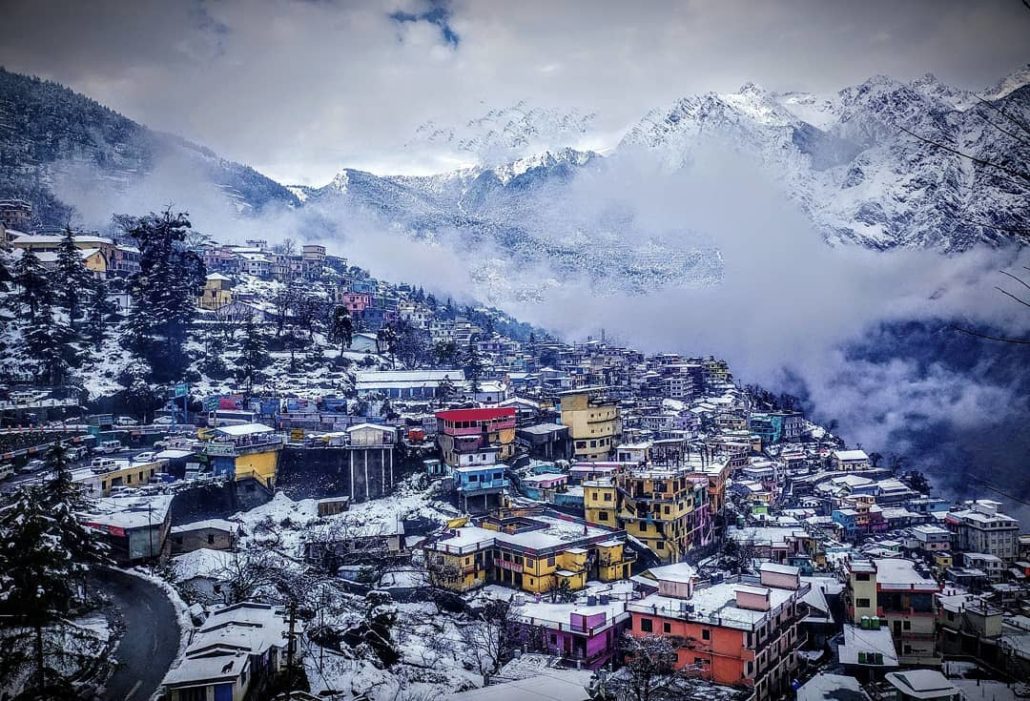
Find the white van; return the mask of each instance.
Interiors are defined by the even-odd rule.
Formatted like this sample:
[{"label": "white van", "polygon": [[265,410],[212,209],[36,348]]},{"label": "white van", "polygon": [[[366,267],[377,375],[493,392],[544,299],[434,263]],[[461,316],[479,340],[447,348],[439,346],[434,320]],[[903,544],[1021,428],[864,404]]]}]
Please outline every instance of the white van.
[{"label": "white van", "polygon": [[90,468],[95,472],[103,472],[110,471],[116,468],[117,464],[118,464],[116,460],[109,458],[94,458],[91,463]]},{"label": "white van", "polygon": [[111,440],[109,441],[102,441],[95,450],[96,453],[101,454],[110,454],[119,452],[124,448],[119,440]]}]

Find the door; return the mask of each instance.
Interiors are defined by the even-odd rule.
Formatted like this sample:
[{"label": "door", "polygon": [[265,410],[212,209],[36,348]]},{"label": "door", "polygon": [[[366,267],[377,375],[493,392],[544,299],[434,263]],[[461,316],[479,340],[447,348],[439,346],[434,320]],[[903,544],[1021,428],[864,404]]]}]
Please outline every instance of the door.
[{"label": "door", "polygon": [[215,684],[214,691],[214,701],[233,701],[233,686],[231,683]]}]

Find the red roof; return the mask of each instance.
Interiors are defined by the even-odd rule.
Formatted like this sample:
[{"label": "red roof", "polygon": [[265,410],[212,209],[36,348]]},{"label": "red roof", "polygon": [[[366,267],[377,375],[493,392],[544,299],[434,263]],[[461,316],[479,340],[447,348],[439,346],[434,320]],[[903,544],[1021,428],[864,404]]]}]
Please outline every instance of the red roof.
[{"label": "red roof", "polygon": [[454,422],[459,421],[484,421],[515,417],[516,411],[514,407],[503,407],[499,408],[482,408],[460,409],[441,411],[437,412],[436,416],[438,420],[450,421]]}]

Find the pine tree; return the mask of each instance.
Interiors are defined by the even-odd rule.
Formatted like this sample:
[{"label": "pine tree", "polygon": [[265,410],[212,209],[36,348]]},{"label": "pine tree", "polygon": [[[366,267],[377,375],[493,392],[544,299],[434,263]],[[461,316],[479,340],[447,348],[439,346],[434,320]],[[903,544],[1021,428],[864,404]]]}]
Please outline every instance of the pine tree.
[{"label": "pine tree", "polygon": [[470,338],[467,350],[465,361],[465,372],[472,394],[475,395],[479,391],[482,374],[482,363],[475,340]]},{"label": "pine tree", "polygon": [[135,362],[127,368],[125,375],[120,379],[125,389],[122,394],[124,401],[130,413],[138,418],[141,422],[146,423],[152,414],[164,404],[164,393],[148,381],[149,369],[144,362]]},{"label": "pine tree", "polygon": [[131,348],[150,364],[153,379],[159,383],[182,378],[189,361],[185,349],[188,327],[196,312],[196,299],[201,293],[205,279],[204,263],[195,252],[189,250],[184,242],[191,225],[185,214],[173,214],[167,210],[160,215],[152,214],[136,219],[122,218],[122,225],[137,242],[140,252],[140,271],[131,278],[131,289],[136,302],[128,323],[128,339]]},{"label": "pine tree", "polygon": [[91,275],[83,263],[80,251],[75,244],[74,235],[70,227],[66,227],[58,252],[55,276],[55,302],[67,312],[69,325],[73,331],[90,291]]},{"label": "pine tree", "polygon": [[51,305],[52,299],[50,286],[46,271],[33,251],[29,249],[24,251],[16,266],[15,281],[21,289],[19,297],[19,301],[27,308],[27,315],[22,318],[29,323],[34,323],[41,307]]},{"label": "pine tree", "polygon": [[257,328],[252,319],[248,319],[244,328],[241,354],[237,364],[236,376],[239,381],[246,383],[247,393],[251,392],[255,382],[259,382],[263,377],[262,371],[270,365],[271,358],[267,350],[267,341],[263,332]]},{"label": "pine tree", "polygon": [[63,383],[70,368],[78,364],[79,355],[74,336],[69,328],[55,318],[52,307],[45,298],[39,303],[34,319],[27,323],[24,332],[25,345],[29,355],[38,370],[37,375],[41,382],[55,386]]},{"label": "pine tree", "polygon": [[108,287],[103,278],[97,277],[90,282],[88,305],[85,311],[85,325],[84,329],[87,340],[93,345],[95,349],[99,350],[103,342],[107,328],[112,316],[116,313],[117,307],[108,297]]},{"label": "pine tree", "polygon": [[35,631],[36,687],[41,691],[46,687],[43,635],[44,628],[57,617],[68,610],[76,595],[75,579],[85,573],[85,568],[75,562],[58,535],[56,522],[51,516],[47,505],[36,490],[24,490],[14,504],[6,508],[0,518],[0,611]]},{"label": "pine tree", "polygon": [[354,326],[349,311],[346,307],[341,305],[334,308],[331,324],[331,336],[336,343],[339,343],[341,353],[350,348],[353,341]]}]

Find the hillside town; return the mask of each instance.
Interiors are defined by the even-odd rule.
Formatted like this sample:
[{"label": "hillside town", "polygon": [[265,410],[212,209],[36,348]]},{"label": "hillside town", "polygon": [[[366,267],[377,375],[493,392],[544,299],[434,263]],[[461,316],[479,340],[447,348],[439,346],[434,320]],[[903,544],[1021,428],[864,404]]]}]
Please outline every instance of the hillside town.
[{"label": "hillside town", "polygon": [[[62,679],[82,698],[99,698],[136,673],[125,648],[139,610],[91,598],[111,574],[133,578],[173,602],[169,621],[149,621],[173,638],[153,692],[170,701],[266,699],[805,699],[1013,699],[1030,697],[1030,537],[994,493],[943,496],[891,446],[849,445],[846,426],[818,426],[795,398],[742,383],[725,361],[704,355],[646,354],[604,338],[564,341],[494,309],[435,297],[420,287],[384,282],[318,244],[251,240],[240,244],[183,236],[171,249],[196,268],[179,352],[134,343],[137,325],[163,311],[150,295],[156,236],[183,227],[167,214],[129,224],[131,235],[36,228],[27,202],[0,201],[5,320],[0,395],[0,468],[4,538],[26,537],[10,515],[65,480],[76,523],[105,555],[64,614],[35,622],[39,651],[13,652],[34,638],[16,621],[2,628],[11,663],[3,665],[0,698],[14,698],[35,679]],[[55,341],[36,339],[43,323],[72,330]],[[69,280],[81,280],[81,300],[64,299]],[[6,550],[0,561],[10,573],[22,565]],[[84,652],[69,653],[68,626]]]}]

